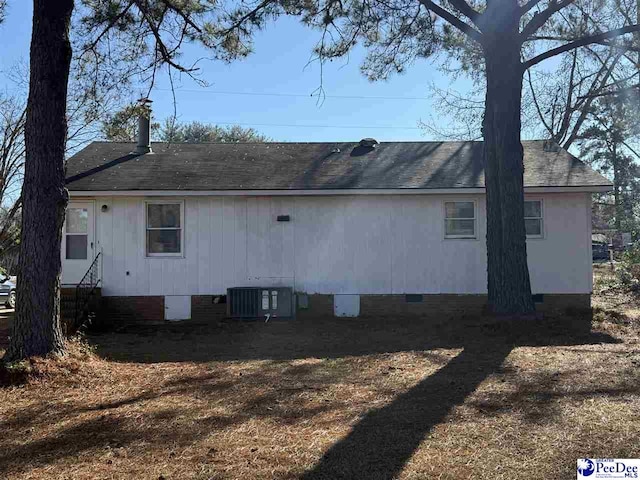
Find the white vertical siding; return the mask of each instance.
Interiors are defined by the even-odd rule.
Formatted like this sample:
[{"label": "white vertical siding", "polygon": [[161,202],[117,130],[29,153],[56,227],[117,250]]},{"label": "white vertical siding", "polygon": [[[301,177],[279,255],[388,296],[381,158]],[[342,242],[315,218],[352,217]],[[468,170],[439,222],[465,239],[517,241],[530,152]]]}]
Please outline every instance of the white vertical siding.
[{"label": "white vertical siding", "polygon": [[202,197],[194,200],[197,206],[195,214],[197,229],[193,234],[197,239],[195,247],[195,254],[188,257],[195,259],[195,270],[191,272],[191,279],[196,283],[195,287],[191,286],[191,291],[196,291],[200,294],[205,294],[215,289],[216,281],[216,274],[220,270],[216,268],[207,268],[207,265],[217,266],[220,262],[221,249],[213,247],[216,245],[212,230],[212,224],[214,224],[216,219],[215,213],[216,209],[212,208],[213,198]]},{"label": "white vertical siding", "polygon": [[592,289],[591,226],[591,209],[585,207],[591,203],[590,196],[581,193],[562,195],[558,194],[533,197],[543,199],[544,231],[544,239],[529,239],[527,244],[532,290],[539,293],[589,293]]},{"label": "white vertical siding", "polygon": [[179,263],[182,263],[181,275],[184,275],[184,283],[182,286],[184,290],[180,289],[178,295],[188,295],[192,292],[198,292],[198,272],[200,267],[198,263],[199,243],[199,225],[198,223],[200,206],[200,199],[196,199],[191,202],[185,202],[184,212],[185,212],[182,224],[185,230],[184,241],[184,246],[185,252],[193,252],[193,255],[186,255],[184,261]]},{"label": "white vertical siding", "polygon": [[[101,276],[103,284],[111,284],[115,282],[115,269],[113,263],[113,211],[111,207],[111,202],[109,198],[97,198],[95,211],[96,219],[95,223],[96,227],[96,245],[101,254]],[[107,205],[107,210],[104,212],[101,211],[103,205]]]},{"label": "white vertical siding", "polygon": [[[186,197],[184,213],[184,258],[146,258],[144,199],[132,197],[101,197],[96,202],[96,238],[103,255],[103,295],[196,295],[224,293],[227,287],[250,285],[287,285],[311,293],[369,294],[402,293],[486,293],[486,219],[484,195],[394,195],[303,197]],[[538,195],[544,202],[544,238],[528,240],[527,244],[533,293],[589,293],[591,289],[590,224],[590,196],[584,193]],[[444,239],[443,201],[450,200],[475,200],[477,207],[477,239]],[[290,215],[290,222],[276,222],[277,215]],[[109,207],[105,213],[100,210],[103,203]]]}]

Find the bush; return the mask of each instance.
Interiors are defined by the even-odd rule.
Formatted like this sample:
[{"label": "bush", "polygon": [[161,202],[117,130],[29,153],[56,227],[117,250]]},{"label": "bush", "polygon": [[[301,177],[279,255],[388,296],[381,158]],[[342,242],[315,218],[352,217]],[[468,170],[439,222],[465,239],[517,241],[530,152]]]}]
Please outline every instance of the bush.
[{"label": "bush", "polygon": [[29,362],[24,360],[10,363],[5,363],[0,360],[0,386],[4,386],[19,385],[25,383],[33,371],[32,367]]},{"label": "bush", "polygon": [[635,243],[632,247],[626,250],[621,256],[617,271],[618,278],[623,285],[636,289],[640,289],[640,243]]}]

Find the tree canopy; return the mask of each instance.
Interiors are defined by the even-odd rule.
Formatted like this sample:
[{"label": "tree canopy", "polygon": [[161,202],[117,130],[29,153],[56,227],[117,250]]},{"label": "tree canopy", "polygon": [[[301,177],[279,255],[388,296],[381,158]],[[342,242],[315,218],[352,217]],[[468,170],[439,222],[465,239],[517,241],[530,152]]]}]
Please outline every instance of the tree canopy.
[{"label": "tree canopy", "polygon": [[205,143],[209,142],[230,143],[264,142],[269,141],[269,138],[259,133],[254,128],[248,128],[237,125],[221,126],[194,121],[185,123],[180,123],[171,118],[164,121],[159,133],[159,140],[172,143]]},{"label": "tree canopy", "polygon": [[[270,140],[252,128],[248,128],[238,125],[220,126],[197,121],[181,122],[172,117],[165,119],[162,123],[151,121],[151,137],[156,141],[172,143],[207,143],[214,142],[227,143],[250,142],[265,142]],[[138,103],[128,105],[112,113],[107,114],[102,123],[101,136],[110,141],[132,142],[137,141],[138,116],[147,115],[149,111],[142,105]]]},{"label": "tree canopy", "polygon": [[[108,140],[118,142],[134,142],[137,140],[138,118],[141,115],[148,115],[148,109],[140,103],[125,105],[124,107],[113,112],[107,113],[102,121],[101,136]],[[159,129],[159,124],[156,122],[151,124],[152,131]]]},{"label": "tree canopy", "polygon": [[640,121],[638,104],[625,95],[604,96],[597,99],[592,110],[593,121],[582,137],[580,152],[582,157],[613,180],[614,188],[613,194],[614,224],[610,226],[620,232],[631,232],[638,233],[640,229],[640,167],[637,162],[640,156],[635,144],[640,136]]}]

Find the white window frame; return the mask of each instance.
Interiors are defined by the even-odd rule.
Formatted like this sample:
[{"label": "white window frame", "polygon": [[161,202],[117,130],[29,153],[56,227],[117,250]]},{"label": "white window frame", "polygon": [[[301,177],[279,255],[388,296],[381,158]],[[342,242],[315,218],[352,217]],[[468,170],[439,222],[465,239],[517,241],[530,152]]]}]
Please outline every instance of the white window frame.
[{"label": "white window frame", "polygon": [[[474,199],[448,199],[443,201],[442,205],[443,217],[444,239],[477,239],[478,231],[478,226],[477,201]],[[446,212],[446,203],[473,203],[474,214],[473,219],[469,218],[448,218]],[[451,235],[447,234],[447,220],[473,220],[474,230],[473,235]]]},{"label": "white window frame", "polygon": [[[184,242],[185,230],[184,199],[161,199],[157,200],[146,200],[144,203],[145,212],[144,217],[144,247],[145,257],[150,258],[167,257],[180,258],[184,258],[184,251],[185,247]],[[148,228],[148,206],[154,204],[160,204],[164,205],[171,204],[178,204],[180,207],[180,252],[174,253],[153,253],[149,252],[148,243],[148,230],[178,230],[178,228]]]},{"label": "white window frame", "polygon": [[525,217],[524,216],[525,220],[530,219],[540,219],[540,235],[534,235],[526,234],[526,239],[541,239],[545,238],[545,223],[544,218],[545,214],[544,207],[544,202],[542,198],[525,198],[524,201],[527,202],[540,202],[540,217]]}]

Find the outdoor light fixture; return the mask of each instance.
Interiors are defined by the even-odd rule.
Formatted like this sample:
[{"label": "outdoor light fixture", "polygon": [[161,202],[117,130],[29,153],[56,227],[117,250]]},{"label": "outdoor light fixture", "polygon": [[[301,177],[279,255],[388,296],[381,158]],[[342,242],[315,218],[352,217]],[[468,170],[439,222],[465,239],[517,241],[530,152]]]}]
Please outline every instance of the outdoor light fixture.
[{"label": "outdoor light fixture", "polygon": [[107,204],[103,204],[101,207],[101,212],[107,212],[109,208]]}]

